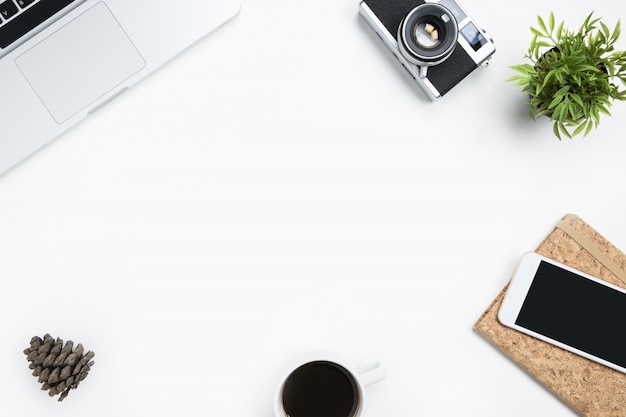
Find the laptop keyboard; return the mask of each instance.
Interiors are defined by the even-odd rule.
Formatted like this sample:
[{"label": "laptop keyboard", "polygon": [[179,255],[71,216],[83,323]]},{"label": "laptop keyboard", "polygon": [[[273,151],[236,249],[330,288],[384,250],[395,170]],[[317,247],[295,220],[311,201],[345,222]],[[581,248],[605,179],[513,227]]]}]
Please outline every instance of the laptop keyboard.
[{"label": "laptop keyboard", "polygon": [[80,0],[0,0],[0,52],[8,47],[13,46],[20,40],[60,11],[73,3],[80,3]]}]

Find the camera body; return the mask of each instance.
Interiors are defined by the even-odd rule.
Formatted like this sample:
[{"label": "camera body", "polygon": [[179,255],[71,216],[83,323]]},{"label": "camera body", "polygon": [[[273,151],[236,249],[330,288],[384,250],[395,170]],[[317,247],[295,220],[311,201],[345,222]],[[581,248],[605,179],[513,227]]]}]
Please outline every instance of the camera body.
[{"label": "camera body", "polygon": [[360,14],[411,75],[430,100],[434,101],[444,95],[481,65],[487,66],[491,57],[495,52],[495,46],[490,36],[481,28],[474,21],[456,0],[425,1],[421,0],[361,0],[359,7]]}]

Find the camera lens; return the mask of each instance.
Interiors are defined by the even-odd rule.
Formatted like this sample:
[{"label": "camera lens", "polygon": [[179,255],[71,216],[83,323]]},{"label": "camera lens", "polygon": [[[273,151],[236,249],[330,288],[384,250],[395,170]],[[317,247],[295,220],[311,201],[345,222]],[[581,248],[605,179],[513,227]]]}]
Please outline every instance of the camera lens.
[{"label": "camera lens", "polygon": [[443,30],[437,26],[435,22],[422,22],[416,26],[413,34],[414,40],[419,46],[423,48],[430,49],[437,47],[441,44],[441,40],[439,35]]},{"label": "camera lens", "polygon": [[402,21],[398,31],[398,42],[403,56],[412,63],[421,66],[435,65],[445,60],[454,50],[458,36],[458,28],[456,20],[451,12],[440,4],[426,3],[412,9]]}]

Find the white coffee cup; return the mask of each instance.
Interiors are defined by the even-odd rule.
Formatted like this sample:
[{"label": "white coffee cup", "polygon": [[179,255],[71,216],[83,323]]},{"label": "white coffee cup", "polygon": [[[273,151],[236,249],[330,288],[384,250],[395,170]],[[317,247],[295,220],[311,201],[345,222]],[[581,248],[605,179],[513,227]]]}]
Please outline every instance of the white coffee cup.
[{"label": "white coffee cup", "polygon": [[357,370],[348,360],[331,351],[313,351],[302,355],[293,362],[281,380],[275,396],[275,417],[363,417],[366,403],[366,397],[365,387],[377,383],[386,377],[386,373],[380,364],[376,362],[361,370]]}]

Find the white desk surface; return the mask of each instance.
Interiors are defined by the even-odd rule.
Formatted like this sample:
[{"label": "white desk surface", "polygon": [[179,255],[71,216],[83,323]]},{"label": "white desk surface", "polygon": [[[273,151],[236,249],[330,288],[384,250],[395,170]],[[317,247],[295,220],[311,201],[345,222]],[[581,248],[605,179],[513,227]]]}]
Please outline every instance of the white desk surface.
[{"label": "white desk surface", "polygon": [[[0,312],[2,316],[0,408],[5,416],[190,416],[273,417],[272,398],[286,362],[303,351],[318,348],[333,349],[363,366],[376,359],[385,365],[389,378],[371,388],[366,416],[568,417],[575,414],[471,329],[474,322],[506,283],[522,253],[534,249],[562,215],[575,212],[617,246],[626,250],[626,223],[624,194],[626,142],[623,131],[626,103],[615,103],[612,116],[588,137],[557,141],[547,121],[531,121],[520,89],[505,80],[513,73],[507,66],[522,62],[536,14],[554,11],[576,28],[592,8],[612,26],[626,11],[626,6],[606,0],[580,5],[562,0],[511,2],[465,0],[466,8],[492,35],[499,48],[489,68],[479,69],[438,103],[429,103],[357,14],[357,0],[322,0],[308,3],[285,0],[244,1],[240,15],[179,58],[0,179]],[[60,405],[40,391],[21,352],[33,335],[47,333],[80,342],[97,353],[89,378]]]}]

